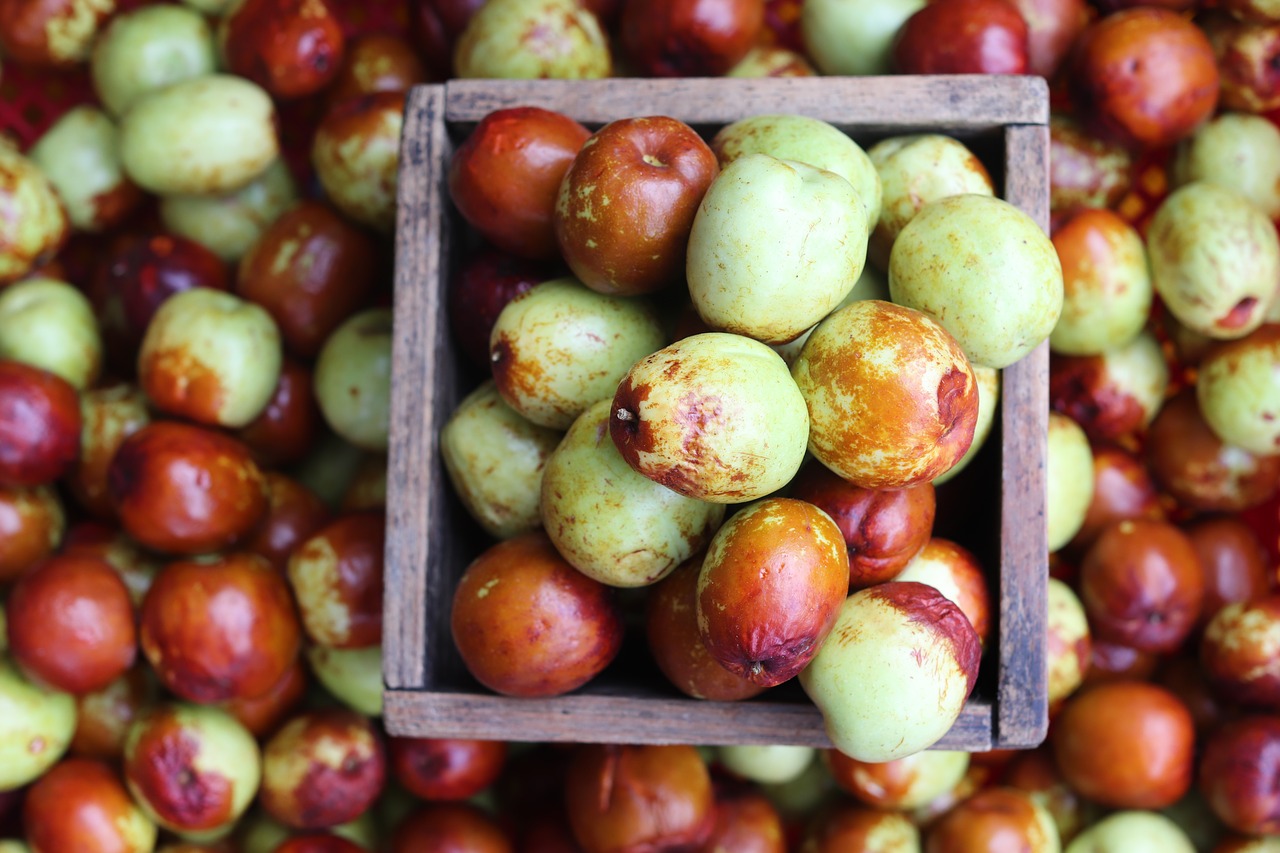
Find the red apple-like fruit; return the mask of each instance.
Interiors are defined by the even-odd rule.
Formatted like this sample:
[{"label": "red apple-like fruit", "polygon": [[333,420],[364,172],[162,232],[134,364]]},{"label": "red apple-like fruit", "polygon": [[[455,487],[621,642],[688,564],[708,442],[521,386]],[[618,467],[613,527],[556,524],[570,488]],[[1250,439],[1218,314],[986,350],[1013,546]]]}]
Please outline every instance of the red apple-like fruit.
[{"label": "red apple-like fruit", "polygon": [[1093,496],[1083,524],[1070,544],[1068,549],[1075,553],[1084,553],[1105,529],[1116,522],[1129,519],[1164,520],[1164,512],[1157,490],[1146,468],[1133,453],[1113,445],[1092,445],[1094,476]]},{"label": "red apple-like fruit", "polygon": [[619,28],[623,50],[643,75],[659,77],[707,77],[724,75],[742,60],[756,42],[764,23],[766,3],[761,0],[624,0]]},{"label": "red apple-like fruit", "polygon": [[1100,134],[1132,147],[1168,146],[1189,135],[1213,113],[1218,98],[1219,76],[1212,47],[1203,32],[1184,16],[1166,9],[1143,7],[1120,11],[1095,22],[1081,35],[1074,49],[1069,81],[1076,109]]},{"label": "red apple-like fruit", "polygon": [[201,705],[167,704],[153,708],[133,723],[125,742],[123,769],[128,789],[141,808],[161,826],[179,833],[212,833],[229,827],[246,810],[258,789],[261,771],[260,752],[252,736],[226,712]]},{"label": "red apple-like fruit", "polygon": [[786,853],[787,849],[782,820],[777,810],[763,794],[753,792],[716,798],[714,807],[715,821],[714,827],[703,848],[708,851],[733,851],[737,853]]},{"label": "red apple-like fruit", "polygon": [[564,788],[569,819],[575,839],[586,851],[695,849],[710,836],[715,820],[711,779],[701,756],[692,746],[644,746],[588,745],[577,747],[568,769]]},{"label": "red apple-like fruit", "polygon": [[326,0],[246,0],[235,5],[221,21],[220,37],[227,69],[260,85],[277,99],[295,98],[319,92],[337,75],[342,63],[345,41],[342,24]]},{"label": "red apple-like fruit", "polygon": [[366,848],[359,845],[343,837],[328,833],[312,833],[289,837],[274,849],[273,853],[366,853]]},{"label": "red apple-like fruit", "polygon": [[150,549],[171,554],[198,554],[215,552],[228,547],[253,530],[265,516],[268,506],[264,478],[242,442],[207,428],[173,422],[154,422],[129,436],[119,447],[108,473],[109,489],[123,528],[137,542]]},{"label": "red apple-like fruit", "polygon": [[431,804],[412,814],[400,824],[392,835],[388,853],[420,853],[427,850],[436,853],[515,853],[510,840],[489,815],[472,805],[460,803]]},{"label": "red apple-like fruit", "polygon": [[1234,602],[1247,602],[1263,596],[1269,591],[1268,566],[1262,546],[1252,528],[1236,516],[1221,516],[1197,521],[1186,528],[1186,532],[1199,558],[1205,582],[1205,591],[1201,609],[1200,623],[1206,623],[1223,607]]},{"label": "red apple-like fruit", "polygon": [[973,552],[950,540],[934,537],[926,544],[897,576],[895,580],[921,582],[934,587],[955,604],[972,624],[984,647],[990,634],[992,601],[983,569]]},{"label": "red apple-like fruit", "polygon": [[1221,105],[1226,109],[1260,113],[1271,112],[1280,107],[1280,37],[1280,23],[1243,23],[1225,16],[1205,21],[1204,25],[1218,59],[1221,81]]},{"label": "red apple-like fruit", "polygon": [[254,420],[235,432],[236,437],[248,447],[255,461],[261,466],[282,467],[301,462],[309,453],[320,431],[321,414],[313,391],[312,372],[308,366],[287,356],[283,362],[276,388],[266,406]]},{"label": "red apple-like fruit", "polygon": [[910,17],[899,32],[893,50],[894,65],[901,74],[1027,74],[1029,66],[1028,26],[1016,6],[1003,0],[943,0],[925,6]]},{"label": "red apple-like fruit", "polygon": [[238,295],[265,308],[277,325],[286,348],[304,358],[316,357],[326,339],[344,321],[369,303],[379,271],[374,243],[368,235],[339,216],[330,205],[317,201],[302,201],[271,223],[240,261],[235,288]]},{"label": "red apple-like fruit", "polygon": [[[1153,338],[1144,335],[1131,342],[1098,355],[1069,356],[1052,353],[1050,363],[1050,400],[1052,408],[1076,421],[1094,443],[1121,441],[1139,433],[1151,423],[1164,401],[1163,393],[1168,381],[1168,371],[1162,354]],[[1138,285],[1131,283],[1123,286],[1137,289]],[[1100,304],[1107,310],[1108,302],[1104,299]]]},{"label": "red apple-like fruit", "polygon": [[1280,660],[1275,651],[1280,643],[1280,595],[1272,594],[1246,602],[1238,602],[1222,607],[1205,627],[1200,649],[1200,655],[1203,672],[1219,695],[1252,706],[1280,711]]},{"label": "red apple-like fruit", "polygon": [[383,591],[383,558],[386,520],[381,513],[359,513],[341,517],[327,525],[295,549],[288,560],[287,573],[307,635],[314,643],[335,648],[360,648],[381,643]]},{"label": "red apple-like fruit", "polygon": [[67,478],[67,485],[81,506],[98,518],[111,518],[114,514],[108,489],[108,470],[119,445],[130,435],[151,421],[145,396],[135,385],[123,383],[86,391],[81,398],[83,428],[80,459]]},{"label": "red apple-like fruit", "polygon": [[1088,668],[1083,683],[1091,685],[1126,680],[1147,680],[1153,675],[1159,662],[1158,656],[1154,653],[1135,649],[1131,647],[1094,638],[1092,642],[1091,654]]},{"label": "red apple-like fruit", "polygon": [[276,472],[269,472],[265,475],[269,504],[265,517],[252,534],[241,543],[242,549],[266,558],[278,572],[285,572],[289,558],[295,549],[326,525],[330,519],[330,511],[318,495],[299,482]]},{"label": "red apple-like fruit", "polygon": [[0,487],[38,486],[53,481],[71,469],[80,455],[82,418],[79,397],[74,387],[60,377],[46,371],[17,361],[0,360],[0,449]]},{"label": "red apple-like fruit", "polygon": [[492,329],[503,307],[509,302],[538,283],[563,275],[557,264],[523,258],[488,248],[482,248],[467,258],[449,281],[448,297],[450,322],[454,339],[464,354],[478,367],[488,372],[490,363],[489,346]]},{"label": "red apple-like fruit", "polygon": [[1028,73],[1054,80],[1060,66],[1077,38],[1089,22],[1091,14],[1089,4],[1083,0],[1013,0],[1013,4],[1027,24]]},{"label": "red apple-like fruit", "polygon": [[286,723],[264,746],[261,802],[267,813],[288,826],[301,829],[325,828],[354,820],[366,811],[382,792],[385,776],[385,760],[381,736],[368,718],[347,709],[330,709],[303,714]]},{"label": "red apple-like fruit", "polygon": [[1000,786],[986,789],[961,802],[928,831],[925,848],[930,853],[966,853],[973,851],[997,849],[1004,844],[1031,853],[1048,853],[1061,850],[1057,828],[1050,814],[1028,793],[1018,789]]},{"label": "red apple-like fruit", "polygon": [[731,701],[749,698],[762,692],[765,688],[725,668],[711,656],[698,630],[697,611],[697,586],[702,564],[702,556],[698,555],[687,561],[665,578],[649,588],[646,606],[646,633],[651,653],[659,668],[671,683],[684,693],[695,698],[717,701]]},{"label": "red apple-like fruit", "polygon": [[850,588],[855,590],[893,579],[930,539],[936,510],[935,488],[928,482],[899,489],[870,489],[853,485],[813,459],[803,467],[791,483],[790,496],[813,504],[830,516],[840,529],[847,546],[850,568]]},{"label": "red apple-like fruit", "polygon": [[602,671],[619,652],[624,628],[612,589],[579,573],[557,553],[545,533],[536,532],[501,542],[482,553],[464,572],[455,592],[451,616],[451,633],[465,666],[474,677],[491,690],[514,696],[556,696],[577,688]]},{"label": "red apple-like fruit", "polygon": [[125,673],[134,662],[137,646],[133,607],[122,579],[110,565],[98,558],[65,554],[48,558],[24,574],[12,587],[6,605],[10,651],[17,663],[29,676],[56,689],[78,694],[100,690]]},{"label": "red apple-like fruit", "polygon": [[266,692],[256,696],[228,700],[220,704],[221,708],[229,712],[255,737],[261,738],[271,735],[303,698],[308,685],[307,669],[299,659],[285,671],[284,675]]},{"label": "red apple-like fruit", "polygon": [[422,58],[427,62],[433,77],[442,80],[452,76],[452,60],[454,44],[474,14],[487,0],[414,0],[411,4],[413,30],[422,48]]},{"label": "red apple-like fruit", "polygon": [[15,579],[29,567],[58,548],[62,541],[66,525],[65,514],[55,491],[49,486],[27,487],[0,487],[0,583],[6,583]]},{"label": "red apple-like fruit", "polygon": [[119,678],[100,690],[77,697],[77,725],[70,747],[71,755],[117,762],[122,757],[125,738],[129,728],[137,717],[154,703],[158,692],[156,680],[146,664],[139,663]]},{"label": "red apple-like fruit", "polygon": [[832,778],[840,788],[864,804],[881,810],[904,811],[920,809],[941,797],[961,782],[970,766],[968,753],[938,750],[924,751],[902,758],[883,762],[865,762],[856,760],[836,750],[828,750],[825,754],[826,765]]},{"label": "red apple-like fruit", "polygon": [[1235,710],[1228,705],[1225,697],[1212,687],[1196,655],[1192,653],[1179,655],[1163,660],[1154,678],[1154,682],[1166,688],[1179,698],[1192,714],[1197,736],[1205,735],[1217,729]]},{"label": "red apple-like fruit", "polygon": [[848,593],[848,556],[843,536],[831,518],[811,503],[787,498],[767,498],[732,516],[711,539],[697,582],[697,611],[699,632],[709,654],[726,669],[761,686],[770,687],[792,678],[812,660],[825,640]]},{"label": "red apple-like fruit", "polygon": [[272,689],[296,660],[301,644],[301,633],[286,583],[265,559],[248,553],[231,553],[224,556],[171,563],[160,572],[143,602],[140,615],[142,650],[165,686],[179,696],[190,701],[206,703],[258,696]]},{"label": "red apple-like fruit", "polygon": [[1119,201],[1131,187],[1133,167],[1132,156],[1125,148],[1100,138],[1083,127],[1074,119],[1062,114],[1053,114],[1050,120],[1050,210],[1056,215],[1065,215],[1084,207],[1110,207]]},{"label": "red apple-like fruit", "polygon": [[395,35],[375,32],[363,35],[353,40],[347,47],[345,61],[326,93],[327,102],[332,105],[351,98],[382,91],[403,92],[427,80],[427,70],[424,61],[407,41]]},{"label": "red apple-like fruit", "polygon": [[27,793],[23,809],[28,842],[35,853],[62,851],[118,851],[122,853],[147,853],[154,849],[157,832],[156,824],[134,803],[116,771],[105,763],[83,759],[67,759],[58,764],[38,780]]},{"label": "red apple-like fruit", "polygon": [[95,557],[105,560],[120,576],[129,592],[130,598],[135,608],[139,607],[161,566],[160,562],[153,555],[146,552],[116,527],[99,522],[86,521],[76,525],[67,532],[63,546],[63,553]]},{"label": "red apple-like fruit", "polygon": [[1118,809],[1162,809],[1178,801],[1190,789],[1193,767],[1194,731],[1190,711],[1170,692],[1157,686],[1140,682],[1122,681],[1092,687],[1071,698],[1056,719],[1051,737],[1055,757],[1066,781],[1085,798]]},{"label": "red apple-like fruit", "polygon": [[565,260],[579,280],[593,290],[606,294],[628,296],[651,293],[683,279],[688,239],[700,202],[719,170],[716,156],[697,132],[679,120],[662,115],[616,120],[595,133],[581,148],[559,185],[554,217],[555,236]]},{"label": "red apple-like fruit", "polygon": [[1204,576],[1196,551],[1185,534],[1166,521],[1124,520],[1106,529],[1089,550],[1081,567],[1080,596],[1097,636],[1145,651],[1168,652],[1177,648],[1189,634],[1199,616],[1205,589]]},{"label": "red apple-like fruit", "polygon": [[1252,835],[1274,835],[1280,832],[1280,797],[1276,783],[1280,775],[1280,720],[1269,716],[1252,716],[1228,723],[1208,737],[1199,766],[1198,786],[1214,813],[1222,822],[1235,831]]},{"label": "red apple-like fruit", "polygon": [[558,251],[552,218],[561,181],[591,131],[566,115],[536,107],[519,107],[489,112],[456,151],[449,167],[448,184],[451,198],[464,219],[500,250],[522,257],[548,260],[556,257]]},{"label": "red apple-like fruit", "polygon": [[1003,784],[1026,792],[1050,814],[1057,828],[1061,842],[1065,846],[1085,825],[1088,817],[1084,800],[1067,784],[1058,768],[1051,749],[1045,744],[1033,750],[1019,751],[1006,766],[1002,778]]},{"label": "red apple-like fruit", "polygon": [[507,752],[506,744],[500,741],[403,737],[389,739],[390,766],[395,779],[413,795],[429,801],[452,801],[469,799],[492,785],[502,772]]},{"label": "red apple-like fruit", "polygon": [[873,809],[842,803],[831,807],[817,817],[808,829],[798,853],[846,853],[850,851],[892,850],[915,851],[921,850],[920,832],[907,816],[898,812]]}]

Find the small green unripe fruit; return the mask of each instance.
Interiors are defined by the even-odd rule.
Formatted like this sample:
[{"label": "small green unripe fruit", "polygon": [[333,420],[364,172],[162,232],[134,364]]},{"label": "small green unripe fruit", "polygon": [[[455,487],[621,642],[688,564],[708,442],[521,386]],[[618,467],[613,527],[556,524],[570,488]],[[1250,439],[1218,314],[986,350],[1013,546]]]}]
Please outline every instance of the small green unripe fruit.
[{"label": "small green unripe fruit", "polygon": [[1147,243],[1154,285],[1170,312],[1187,328],[1222,340],[1243,337],[1260,325],[1280,281],[1280,245],[1273,224],[1259,208],[1233,191],[1198,180],[1175,191],[1165,199],[1152,220],[1147,233]]},{"label": "small green unripe fruit", "polygon": [[38,166],[6,141],[0,138],[0,205],[12,212],[0,219],[0,285],[16,280],[26,275],[37,265],[48,261],[60,249],[68,234],[67,214],[51,183]]},{"label": "small green unripe fruit", "polygon": [[595,15],[575,0],[490,0],[479,7],[457,40],[453,56],[456,73],[459,78],[554,79],[584,79],[608,77],[613,69],[608,43]]},{"label": "small green unripe fruit", "polygon": [[725,506],[682,496],[634,471],[616,448],[609,432],[612,400],[605,398],[593,405],[576,420],[546,463],[541,486],[541,507],[543,526],[559,553],[580,572],[606,585],[621,587],[644,586],[658,581],[706,545],[724,517]]},{"label": "small green unripe fruit", "polygon": [[27,680],[13,665],[7,657],[0,657],[0,791],[14,790],[37,779],[60,759],[69,745],[76,728],[77,712],[75,699],[71,694],[45,689]]},{"label": "small green unripe fruit", "polygon": [[356,649],[341,649],[318,646],[311,646],[304,652],[312,672],[323,687],[344,705],[367,716],[382,716],[383,706],[382,647],[379,645]]},{"label": "small green unripe fruit", "polygon": [[298,195],[292,176],[282,160],[277,160],[258,176],[240,188],[222,194],[172,195],[161,197],[159,207],[160,217],[166,228],[174,233],[198,242],[227,262],[237,262],[258,240],[262,233],[296,202]]},{"label": "small green unripe fruit", "polygon": [[109,113],[120,118],[135,102],[148,93],[180,81],[211,74],[218,67],[213,32],[203,16],[191,10],[171,5],[145,6],[122,13],[113,18],[96,43],[92,54],[91,72],[94,89]]},{"label": "small green unripe fruit", "polygon": [[1173,171],[1176,184],[1180,185],[1195,181],[1205,181],[1234,191],[1246,197],[1272,219],[1280,218],[1280,130],[1270,121],[1260,116],[1242,113],[1224,113],[1201,127],[1192,138],[1183,142],[1179,147]]},{"label": "small green unripe fruit", "polygon": [[1029,216],[1005,201],[980,195],[961,195],[945,198],[925,206],[905,227],[894,244],[889,266],[890,291],[893,301],[930,315],[953,335],[973,363],[1001,369],[1021,359],[1050,335],[1059,318],[1063,303],[1062,268],[1052,243]]},{"label": "small green unripe fruit", "polygon": [[99,231],[118,224],[141,203],[142,193],[125,177],[120,160],[117,129],[103,111],[90,106],[79,106],[68,111],[32,146],[29,155],[44,172],[61,197],[72,226],[81,231]]},{"label": "small green unripe fruit", "polygon": [[493,537],[504,539],[537,529],[542,524],[539,506],[542,482],[547,461],[563,437],[559,431],[535,425],[507,406],[490,380],[461,401],[440,434],[440,450],[447,473],[459,497],[473,518]]},{"label": "small green unripe fruit", "polygon": [[1094,481],[1092,451],[1083,429],[1068,417],[1052,411],[1049,415],[1046,480],[1048,498],[1046,504],[1048,535],[1048,550],[1053,553],[1069,542],[1081,528],[1093,496]]},{"label": "small green unripe fruit", "polygon": [[354,315],[336,329],[325,343],[317,359],[313,380],[316,399],[326,420],[336,433],[351,443],[366,450],[385,450],[388,444],[390,412],[391,379],[392,318],[390,309],[374,308]]},{"label": "small green unripe fruit", "polygon": [[842,302],[856,284],[866,260],[866,207],[851,184],[835,173],[761,154],[748,154],[732,162],[715,178],[699,206],[689,238],[686,272],[690,295],[701,318],[714,328],[773,344],[791,341],[818,322]]},{"label": "small green unripe fruit", "polygon": [[810,424],[805,403],[782,358],[766,345],[742,336],[720,333],[705,333],[683,339],[637,362],[617,386],[610,427],[614,442],[631,467],[652,480],[689,497],[720,503],[741,503],[765,496],[787,485],[803,462]]},{"label": "small green unripe fruit", "polygon": [[44,369],[61,377],[78,389],[83,390],[93,385],[101,370],[103,356],[102,343],[93,309],[87,298],[77,289],[69,284],[52,279],[34,278],[11,285],[0,292],[0,359],[12,359]]},{"label": "small green unripe fruit", "polygon": [[596,293],[574,278],[560,278],[538,284],[507,304],[499,315],[490,337],[491,366],[498,390],[511,407],[535,424],[566,430],[580,414],[597,401],[609,397],[632,364],[663,346],[665,337],[656,314],[645,300]]},{"label": "small green unripe fruit", "polygon": [[1224,344],[1213,350],[1202,360],[1196,382],[1197,394],[1202,415],[1215,434],[1224,442],[1261,455],[1272,455],[1280,452],[1280,324],[1265,324],[1245,338]]}]

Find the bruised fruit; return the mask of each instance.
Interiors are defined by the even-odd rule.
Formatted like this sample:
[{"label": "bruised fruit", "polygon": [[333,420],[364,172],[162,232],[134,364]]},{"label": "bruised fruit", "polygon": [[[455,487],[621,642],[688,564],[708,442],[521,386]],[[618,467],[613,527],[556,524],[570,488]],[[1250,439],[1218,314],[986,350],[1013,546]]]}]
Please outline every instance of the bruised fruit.
[{"label": "bruised fruit", "polygon": [[385,762],[382,740],[372,721],[354,712],[338,708],[301,714],[290,721],[263,746],[261,801],[266,812],[286,825],[301,829],[325,828],[348,822],[362,815],[382,792],[385,775]]},{"label": "bruised fruit", "polygon": [[974,554],[962,546],[949,540],[935,537],[929,540],[894,579],[898,581],[914,581],[932,586],[959,607],[976,631],[984,648],[990,634],[993,603],[983,569]]},{"label": "bruised fruit", "polygon": [[69,224],[66,212],[53,186],[40,169],[32,160],[20,154],[15,146],[0,142],[0,200],[17,214],[6,218],[0,226],[0,285],[15,281],[52,258],[65,242],[69,232]]},{"label": "bruised fruit", "polygon": [[1205,628],[1200,648],[1200,659],[1203,672],[1217,693],[1229,699],[1251,706],[1273,710],[1280,709],[1280,658],[1276,655],[1280,647],[1280,596],[1266,595],[1253,600],[1233,603],[1220,609]]}]

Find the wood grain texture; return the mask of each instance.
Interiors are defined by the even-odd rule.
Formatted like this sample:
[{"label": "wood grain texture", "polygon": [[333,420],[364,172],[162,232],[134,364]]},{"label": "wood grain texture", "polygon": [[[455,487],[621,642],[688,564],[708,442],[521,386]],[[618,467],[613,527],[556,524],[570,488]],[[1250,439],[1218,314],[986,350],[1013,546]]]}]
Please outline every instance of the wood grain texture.
[{"label": "wood grain texture", "polygon": [[[702,745],[757,744],[786,744],[831,748],[819,711],[812,705],[755,702],[727,703],[683,699],[572,695],[547,699],[514,699],[486,694],[440,693],[425,695],[416,691],[388,691],[383,716],[390,734],[400,736],[574,742],[683,743]],[[991,748],[991,707],[988,703],[970,702],[955,725],[934,748],[980,752]]]},{"label": "wood grain texture", "polygon": [[896,132],[910,128],[957,132],[991,129],[1010,124],[1048,123],[1047,83],[1040,77],[978,75],[834,78],[830,77],[757,79],[706,79],[561,81],[557,80],[511,81],[453,80],[447,84],[446,119],[451,123],[475,123],[494,110],[523,105],[536,105],[566,113],[586,124],[600,124],[625,116],[661,114],[675,116],[691,124],[725,124],[752,114],[788,113],[812,116],[842,126],[855,126],[871,131]]},{"label": "wood grain texture", "polygon": [[393,349],[393,394],[391,402],[389,458],[387,490],[387,531],[385,557],[384,648],[393,650],[383,658],[384,680],[391,687],[425,687],[429,682],[432,645],[427,617],[427,603],[435,599],[425,571],[433,543],[425,533],[438,528],[439,505],[443,497],[434,451],[435,437],[441,425],[435,401],[447,379],[446,363],[453,357],[447,352],[441,281],[442,264],[447,264],[448,225],[442,203],[449,142],[444,125],[444,86],[415,86],[407,100],[398,174]]},{"label": "wood grain texture", "polygon": [[[437,452],[437,433],[475,380],[451,345],[443,295],[467,229],[455,228],[444,177],[454,144],[491,109],[531,103],[564,112],[590,125],[629,115],[667,113],[704,129],[765,112],[802,112],[833,123],[862,138],[927,130],[972,134],[988,153],[993,174],[1003,173],[1004,196],[1047,225],[1047,89],[1039,78],[986,77],[924,78],[919,77],[798,80],[464,81],[414,89],[409,99],[402,152],[397,238],[396,309],[384,634],[385,722],[392,734],[513,740],[660,743],[788,743],[829,746],[817,709],[801,702],[710,703],[676,696],[651,668],[646,675],[625,667],[615,681],[590,685],[574,695],[542,700],[513,699],[481,692],[465,674],[450,635],[449,618],[456,581],[470,560],[486,545],[452,493]],[[980,751],[997,746],[1029,746],[1043,739],[1045,724],[1045,641],[1047,556],[1044,525],[1044,459],[1048,409],[1047,349],[1043,347],[1004,372],[1000,457],[993,460],[990,499],[991,565],[998,563],[997,647],[983,663],[993,669],[938,748]]]},{"label": "wood grain texture", "polygon": [[[1046,466],[1049,401],[1048,388],[1048,341],[1003,372],[1002,541],[1001,545],[999,671],[994,740],[998,748],[1025,748],[1041,744],[1047,733],[1047,589]],[[1005,198],[1028,214],[1047,232],[1049,220],[1048,128],[1043,126],[1013,126],[1006,129]]]}]

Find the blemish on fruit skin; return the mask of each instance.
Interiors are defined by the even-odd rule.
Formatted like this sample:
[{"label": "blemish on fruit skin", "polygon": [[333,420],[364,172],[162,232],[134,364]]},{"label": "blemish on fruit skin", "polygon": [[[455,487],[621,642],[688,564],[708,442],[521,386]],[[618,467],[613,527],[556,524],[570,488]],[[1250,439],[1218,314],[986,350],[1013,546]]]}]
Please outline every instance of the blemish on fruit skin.
[{"label": "blemish on fruit skin", "polygon": [[493,578],[486,582],[476,593],[477,598],[481,599],[486,598],[494,587],[500,583],[500,578]]}]

